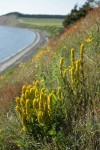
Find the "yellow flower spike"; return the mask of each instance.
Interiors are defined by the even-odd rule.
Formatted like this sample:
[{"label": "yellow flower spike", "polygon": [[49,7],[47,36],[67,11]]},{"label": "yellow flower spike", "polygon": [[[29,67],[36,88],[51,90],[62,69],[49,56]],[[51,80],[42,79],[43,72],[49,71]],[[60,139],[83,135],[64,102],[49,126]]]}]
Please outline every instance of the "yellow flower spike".
[{"label": "yellow flower spike", "polygon": [[18,106],[20,106],[20,98],[18,97],[17,96],[16,101]]},{"label": "yellow flower spike", "polygon": [[39,108],[39,103],[37,99],[34,99],[33,102],[33,108],[34,110],[38,110]]},{"label": "yellow flower spike", "polygon": [[43,112],[42,111],[38,111],[37,117],[38,121],[40,124],[43,123]]},{"label": "yellow flower spike", "polygon": [[42,87],[41,92],[44,92],[45,90],[45,88],[43,88]]},{"label": "yellow flower spike", "polygon": [[51,110],[52,110],[52,94],[51,92],[48,96],[48,109]]},{"label": "yellow flower spike", "polygon": [[44,102],[44,112],[46,116],[46,113],[48,113],[48,107],[47,102]]},{"label": "yellow flower spike", "polygon": [[75,71],[78,78],[79,76],[79,70],[80,64],[80,60],[77,60],[76,62],[76,66]]},{"label": "yellow flower spike", "polygon": [[74,67],[71,67],[71,85],[73,89],[74,86]]},{"label": "yellow flower spike", "polygon": [[43,100],[41,98],[39,101],[39,110],[43,110]]},{"label": "yellow flower spike", "polygon": [[58,99],[61,100],[61,87],[58,87]]},{"label": "yellow flower spike", "polygon": [[44,81],[44,79],[43,79],[39,82],[43,83]]},{"label": "yellow flower spike", "polygon": [[63,56],[60,60],[60,68],[61,70],[64,60]]},{"label": "yellow flower spike", "polygon": [[31,88],[30,91],[31,95],[33,93],[35,93],[36,87],[35,86]]},{"label": "yellow flower spike", "polygon": [[22,92],[24,95],[27,87],[24,85],[22,88]]},{"label": "yellow flower spike", "polygon": [[26,115],[29,115],[30,107],[30,102],[28,98],[26,101]]},{"label": "yellow flower spike", "polygon": [[24,108],[25,106],[25,102],[23,98],[21,98],[20,101],[21,106]]},{"label": "yellow flower spike", "polygon": [[44,100],[47,101],[47,96],[48,95],[44,94]]},{"label": "yellow flower spike", "polygon": [[35,91],[35,97],[36,99],[39,95],[39,93],[37,89]]},{"label": "yellow flower spike", "polygon": [[83,56],[84,48],[84,44],[81,44],[80,49],[80,61],[83,62]]},{"label": "yellow flower spike", "polygon": [[25,113],[22,113],[22,121],[23,127],[25,125],[26,121],[26,117]]},{"label": "yellow flower spike", "polygon": [[21,96],[25,101],[25,94],[22,94]]},{"label": "yellow flower spike", "polygon": [[32,87],[32,85],[30,85],[27,87],[27,90],[31,91],[30,90]]},{"label": "yellow flower spike", "polygon": [[64,81],[65,81],[67,74],[68,69],[65,69],[64,72]]},{"label": "yellow flower spike", "polygon": [[44,93],[42,91],[40,94],[40,99],[43,100],[44,98]]},{"label": "yellow flower spike", "polygon": [[88,43],[93,41],[93,37],[91,35],[89,38],[85,39],[86,40],[84,41]]},{"label": "yellow flower spike", "polygon": [[44,109],[43,113],[44,121],[47,122],[48,118],[48,114],[49,116],[48,111],[48,105],[46,101],[44,104]]},{"label": "yellow flower spike", "polygon": [[40,94],[39,106],[39,110],[43,110],[43,102],[45,98],[45,96],[43,92],[41,93]]},{"label": "yellow flower spike", "polygon": [[19,106],[16,106],[15,108],[21,116],[22,112]]},{"label": "yellow flower spike", "polygon": [[25,94],[25,98],[28,99],[30,94],[29,90],[26,90]]},{"label": "yellow flower spike", "polygon": [[36,88],[32,88],[31,87],[30,92],[31,99],[34,99],[35,97],[35,92]]},{"label": "yellow flower spike", "polygon": [[39,88],[39,81],[37,79],[35,83],[36,88]]},{"label": "yellow flower spike", "polygon": [[71,65],[74,66],[74,48],[72,48],[71,51]]}]

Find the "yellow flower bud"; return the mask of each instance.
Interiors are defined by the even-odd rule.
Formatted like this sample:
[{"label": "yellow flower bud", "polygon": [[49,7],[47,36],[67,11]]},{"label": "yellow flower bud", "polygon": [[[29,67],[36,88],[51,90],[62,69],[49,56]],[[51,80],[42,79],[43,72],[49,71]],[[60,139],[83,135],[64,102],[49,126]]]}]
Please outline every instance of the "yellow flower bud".
[{"label": "yellow flower bud", "polygon": [[18,107],[20,106],[16,106],[15,108],[21,116],[22,112],[20,108]]},{"label": "yellow flower bud", "polygon": [[45,90],[45,88],[43,88],[42,87],[41,92],[44,92]]},{"label": "yellow flower bud", "polygon": [[30,85],[27,87],[27,90],[31,91],[30,90],[32,87],[32,85]]},{"label": "yellow flower bud", "polygon": [[79,69],[80,65],[80,60],[77,60],[76,62],[76,66],[75,70],[76,74],[76,77],[79,78],[79,71],[80,67]]},{"label": "yellow flower bud", "polygon": [[81,44],[80,49],[80,61],[83,62],[83,56],[84,48],[84,44]]},{"label": "yellow flower bud", "polygon": [[30,107],[30,102],[28,98],[26,101],[26,115],[29,115]]},{"label": "yellow flower bud", "polygon": [[35,97],[35,92],[36,88],[32,88],[31,87],[30,92],[31,99],[34,99]]},{"label": "yellow flower bud", "polygon": [[37,79],[35,83],[36,88],[39,88],[39,81]]},{"label": "yellow flower bud", "polygon": [[26,121],[26,117],[25,113],[22,113],[22,121],[23,127],[25,125]]},{"label": "yellow flower bud", "polygon": [[25,106],[25,101],[22,97],[20,100],[21,107],[22,105],[23,109]]},{"label": "yellow flower bud", "polygon": [[48,111],[48,106],[47,102],[44,102],[44,111],[43,112],[44,122],[47,122],[48,118],[48,114],[49,116]]},{"label": "yellow flower bud", "polygon": [[43,110],[43,100],[41,98],[39,101],[39,110]]},{"label": "yellow flower bud", "polygon": [[25,101],[25,94],[22,94],[21,96]]},{"label": "yellow flower bud", "polygon": [[89,43],[90,42],[94,39],[93,38],[91,35],[89,38],[85,39],[85,42]]},{"label": "yellow flower bud", "polygon": [[52,96],[51,92],[48,96],[48,109],[51,110],[52,110]]},{"label": "yellow flower bud", "polygon": [[47,102],[44,102],[44,110],[45,114],[48,113],[48,107]]},{"label": "yellow flower bud", "polygon": [[18,106],[20,106],[20,98],[18,97],[17,96],[16,101]]},{"label": "yellow flower bud", "polygon": [[35,98],[38,98],[39,94],[38,90],[36,88],[35,93]]},{"label": "yellow flower bud", "polygon": [[74,66],[74,48],[72,48],[71,51],[71,65]]},{"label": "yellow flower bud", "polygon": [[26,90],[25,94],[25,98],[28,99],[30,95],[30,94],[29,90]]},{"label": "yellow flower bud", "polygon": [[71,85],[73,89],[74,86],[74,67],[71,67]]},{"label": "yellow flower bud", "polygon": [[44,97],[44,93],[42,91],[40,94],[40,99],[42,99],[43,101]]},{"label": "yellow flower bud", "polygon": [[62,67],[64,60],[63,56],[60,60],[60,64]]},{"label": "yellow flower bud", "polygon": [[22,88],[22,93],[25,94],[26,88],[25,84]]},{"label": "yellow flower bud", "polygon": [[64,77],[64,81],[65,83],[66,79],[68,69],[66,69],[64,70],[64,74],[63,79]]},{"label": "yellow flower bud", "polygon": [[38,113],[37,117],[38,121],[40,124],[43,123],[43,112],[42,111],[38,111]]},{"label": "yellow flower bud", "polygon": [[58,99],[61,100],[61,87],[58,87]]},{"label": "yellow flower bud", "polygon": [[39,101],[36,99],[34,99],[33,102],[33,108],[34,110],[38,110],[39,108]]}]

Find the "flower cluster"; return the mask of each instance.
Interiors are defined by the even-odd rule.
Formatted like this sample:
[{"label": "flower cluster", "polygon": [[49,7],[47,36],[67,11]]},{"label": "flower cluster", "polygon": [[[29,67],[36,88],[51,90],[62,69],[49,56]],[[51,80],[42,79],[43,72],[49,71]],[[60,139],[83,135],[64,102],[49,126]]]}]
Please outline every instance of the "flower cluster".
[{"label": "flower cluster", "polygon": [[40,83],[38,80],[34,82],[33,85],[25,86],[25,84],[22,88],[22,92],[21,97],[17,97],[16,100],[17,104],[16,109],[18,112],[21,118],[21,120],[23,127],[24,127],[31,123],[31,124],[34,123],[34,119],[36,119],[39,124],[43,126],[49,123],[50,119],[51,120],[54,107],[54,104],[56,104],[57,100],[61,101],[61,90],[60,86],[57,90],[59,92],[55,92],[57,93],[54,97],[54,93],[53,91],[48,94],[46,93],[46,89],[40,85],[41,81]]},{"label": "flower cluster", "polygon": [[85,42],[89,43],[93,41],[93,37],[91,35],[89,38],[85,39]]},{"label": "flower cluster", "polygon": [[75,60],[75,56],[74,52],[75,54],[74,50],[75,51],[73,47],[71,50],[71,65],[64,69],[63,68],[64,58],[61,58],[60,61],[60,73],[61,77],[63,80],[66,85],[66,83],[65,82],[69,74],[70,78],[70,83],[71,87],[73,90],[74,92],[75,90],[75,85],[77,87],[79,83],[81,73],[83,69],[83,58],[84,48],[84,44],[81,44],[80,49],[80,58]]}]

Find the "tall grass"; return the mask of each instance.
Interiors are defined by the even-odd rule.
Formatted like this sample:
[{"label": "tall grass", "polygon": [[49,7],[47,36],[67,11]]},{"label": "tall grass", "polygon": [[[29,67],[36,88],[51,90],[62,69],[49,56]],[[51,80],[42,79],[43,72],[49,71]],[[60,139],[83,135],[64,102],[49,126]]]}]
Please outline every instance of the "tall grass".
[{"label": "tall grass", "polygon": [[[0,143],[1,149],[15,149],[12,147],[16,147],[18,149],[24,149],[28,150],[37,149],[52,150],[50,149],[61,150],[65,149],[80,150],[99,150],[99,113],[100,87],[99,89],[100,79],[100,61],[99,63],[100,55],[100,16],[99,18],[100,7],[90,12],[86,17],[87,18],[81,20],[72,26],[65,30],[65,32],[53,41],[41,48],[41,50],[31,58],[29,62],[21,63],[17,69],[9,74],[0,76],[0,111],[1,117],[0,119],[2,123],[0,125],[1,141]],[[42,116],[43,120],[40,121],[38,115],[43,115],[43,113],[38,114],[34,111],[33,116],[29,115],[30,121],[26,120],[23,125],[22,116],[17,113],[15,109],[16,104],[15,99],[18,95],[20,100],[22,97],[22,86],[25,85],[27,90],[30,85],[35,86],[31,83],[36,80],[40,81],[40,89],[38,93],[39,98],[41,94],[40,92],[42,87],[45,87],[45,92],[47,99],[50,99],[49,94],[52,94],[52,115],[48,114],[49,122],[45,122],[46,117]],[[32,104],[27,108],[33,109],[34,105]],[[34,116],[35,119],[32,123],[32,118]],[[28,98],[30,101],[30,92]],[[80,44],[84,43],[84,47]],[[22,108],[22,101],[20,106]],[[29,101],[26,100],[28,104]]]}]

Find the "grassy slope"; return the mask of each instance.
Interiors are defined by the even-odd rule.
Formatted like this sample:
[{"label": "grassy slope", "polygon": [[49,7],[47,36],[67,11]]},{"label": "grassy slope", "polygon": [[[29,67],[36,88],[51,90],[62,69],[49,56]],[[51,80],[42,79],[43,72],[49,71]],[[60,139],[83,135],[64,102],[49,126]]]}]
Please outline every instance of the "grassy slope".
[{"label": "grassy slope", "polygon": [[[59,76],[59,61],[61,57],[64,57],[66,61],[64,65],[70,65],[70,49],[74,47],[75,49],[76,57],[78,57],[80,44],[84,42],[84,39],[87,39],[91,34],[94,38],[94,39],[92,43],[90,43],[86,44],[85,53],[84,55],[85,59],[85,66],[86,76],[88,79],[87,86],[88,92],[90,95],[90,99],[92,99],[94,104],[92,109],[88,109],[89,117],[87,115],[86,121],[88,117],[89,122],[88,123],[86,128],[81,121],[81,126],[78,124],[76,128],[77,132],[80,128],[81,135],[82,137],[81,145],[80,149],[84,150],[91,149],[89,150],[94,150],[93,145],[93,141],[94,143],[98,141],[96,133],[96,131],[98,135],[98,119],[97,119],[99,115],[98,105],[99,95],[100,90],[98,84],[100,79],[99,78],[100,49],[100,45],[99,41],[100,37],[100,9],[98,9],[91,12],[87,15],[85,19],[83,19],[65,30],[64,34],[63,34],[53,41],[44,47],[42,47],[38,53],[28,62],[24,63],[21,63],[17,69],[15,70],[8,70],[8,72],[0,77],[0,95],[1,119],[2,123],[0,125],[1,139],[2,143],[0,143],[2,147],[3,147],[5,143],[5,148],[8,141],[9,145],[13,145],[13,140],[18,140],[17,137],[18,135],[20,136],[19,130],[20,126],[18,121],[15,118],[14,112],[13,110],[15,106],[15,97],[19,95],[20,95],[22,85],[28,85],[32,83],[32,81],[37,79],[41,80],[41,79],[45,80],[45,85],[49,90],[54,89],[60,85],[61,80]],[[94,126],[91,126],[91,112],[95,113],[94,114],[94,119],[95,121]],[[76,143],[73,141],[73,137],[74,136],[70,135],[70,140],[72,140],[72,143]],[[23,136],[21,140],[21,142],[25,140],[28,142]],[[75,150],[75,145],[73,144],[71,148]],[[17,131],[18,133],[17,135],[15,134]],[[15,125],[15,121],[16,123],[18,125]],[[6,114],[7,112],[8,114],[7,116]],[[13,129],[10,128],[13,127]],[[95,144],[98,145],[98,143]],[[48,146],[47,149],[49,149]],[[12,142],[11,144],[9,143]],[[5,113],[5,117],[4,116]]]}]

